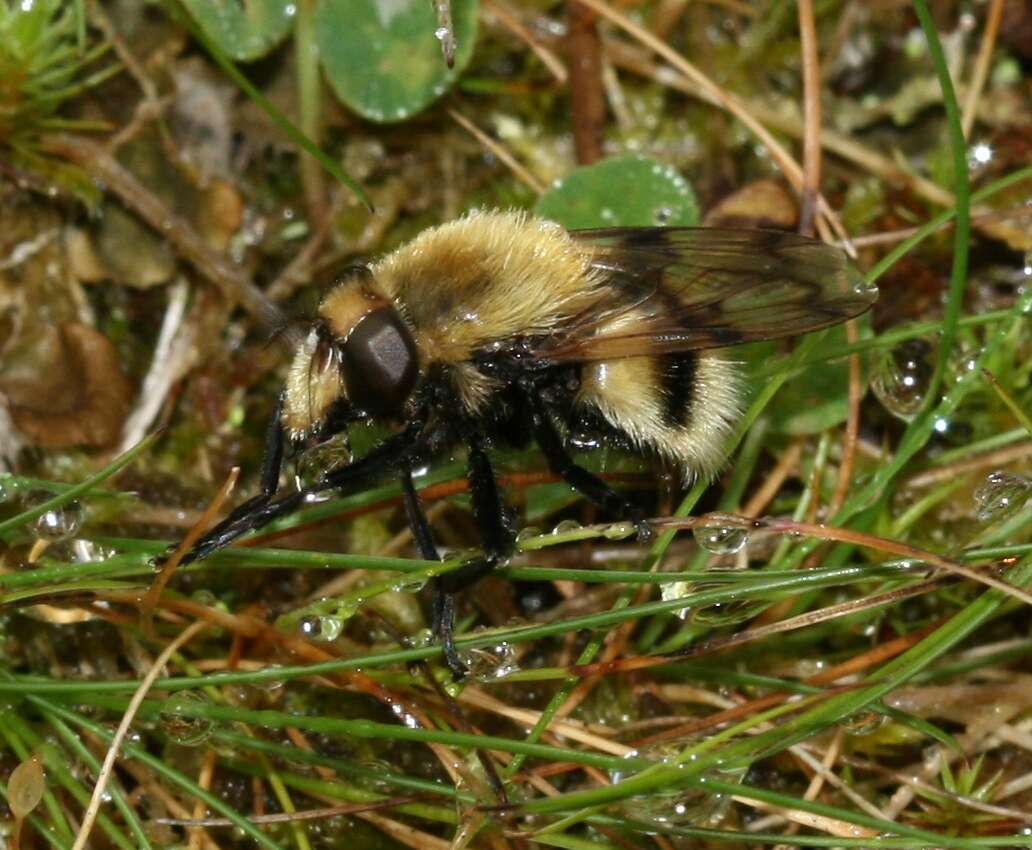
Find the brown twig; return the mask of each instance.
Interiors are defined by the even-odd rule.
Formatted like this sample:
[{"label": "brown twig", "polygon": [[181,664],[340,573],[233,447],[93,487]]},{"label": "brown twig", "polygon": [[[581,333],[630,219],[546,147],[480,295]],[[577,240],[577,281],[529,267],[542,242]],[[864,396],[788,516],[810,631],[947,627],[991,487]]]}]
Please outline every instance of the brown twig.
[{"label": "brown twig", "polygon": [[580,0],[568,0],[567,11],[569,30],[566,42],[569,61],[570,98],[573,135],[577,161],[581,164],[591,164],[602,157],[602,133],[605,121],[606,108],[602,74],[601,44],[596,14]]},{"label": "brown twig", "polygon": [[[848,359],[848,408],[846,426],[843,435],[840,461],[836,486],[828,507],[828,516],[834,516],[844,503],[851,484],[859,435],[861,391],[861,367],[859,353],[852,353]],[[856,320],[849,320],[845,327],[847,342],[852,345],[858,341],[858,333]]]},{"label": "brown twig", "polygon": [[565,85],[568,79],[568,72],[563,62],[530,31],[523,23],[516,12],[501,0],[484,0],[480,7],[489,11],[497,20],[500,25],[512,33],[529,47],[553,76],[559,84]]},{"label": "brown twig", "polygon": [[991,0],[978,53],[964,102],[962,117],[962,127],[965,138],[969,138],[977,113],[977,107],[989,70],[1004,7],[1004,0]]},{"label": "brown twig", "polygon": [[536,194],[541,194],[544,190],[544,185],[520,163],[509,150],[492,138],[461,113],[454,109],[448,109],[448,114],[483,146],[498,158],[510,171]]},{"label": "brown twig", "polygon": [[76,837],[72,850],[81,850],[85,847],[102,803],[105,789],[112,772],[121,745],[127,735],[133,720],[149,689],[162,672],[166,663],[176,651],[207,627],[207,623],[198,620],[189,626],[170,642],[155,660],[147,674],[141,681],[133,695],[124,713],[119,726],[111,740],[108,751],[98,776],[94,791]]},{"label": "brown twig", "polygon": [[799,233],[813,237],[816,212],[816,203],[819,192],[821,172],[821,136],[820,72],[814,16],[813,0],[797,0],[804,93],[804,139],[803,174],[799,226]]}]

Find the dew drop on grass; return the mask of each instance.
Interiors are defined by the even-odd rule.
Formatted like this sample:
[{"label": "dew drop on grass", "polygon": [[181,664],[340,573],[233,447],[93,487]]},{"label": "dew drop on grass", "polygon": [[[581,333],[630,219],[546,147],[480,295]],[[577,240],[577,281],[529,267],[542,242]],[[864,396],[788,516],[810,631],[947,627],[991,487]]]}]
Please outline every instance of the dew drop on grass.
[{"label": "dew drop on grass", "polygon": [[973,494],[977,518],[984,522],[999,521],[1012,515],[1022,508],[1032,495],[1032,479],[1016,474],[1000,471],[994,471],[987,476],[984,482]]},{"label": "dew drop on grass", "polygon": [[[49,510],[45,512],[35,520],[34,527],[35,532],[40,538],[52,542],[68,539],[76,534],[81,526],[82,520],[82,510],[79,502],[74,500],[60,507]],[[37,503],[51,498],[50,494],[40,494],[40,498],[36,499]]]},{"label": "dew drop on grass", "polygon": [[926,340],[914,339],[905,342],[882,355],[874,370],[871,385],[876,397],[889,412],[906,422],[912,420],[923,404],[933,372],[932,357],[933,348]]},{"label": "dew drop on grass", "polygon": [[350,463],[352,457],[347,432],[342,432],[319,444],[305,450],[296,460],[294,477],[295,489],[300,490],[315,486],[325,475]]},{"label": "dew drop on grass", "polygon": [[471,677],[482,682],[492,682],[506,677],[519,669],[516,659],[516,649],[510,642],[501,641],[496,644],[485,647],[480,647],[460,653],[461,660],[467,667]]},{"label": "dew drop on grass", "polygon": [[428,579],[425,575],[417,574],[411,574],[400,577],[398,581],[392,585],[392,590],[401,592],[412,593],[418,593],[426,586]]},{"label": "dew drop on grass", "polygon": [[541,536],[543,532],[541,529],[535,526],[526,526],[517,533],[516,538],[517,543],[521,543],[534,538]]},{"label": "dew drop on grass", "polygon": [[877,295],[879,291],[877,285],[861,275],[856,275],[853,281],[853,290],[855,294],[861,297],[867,297],[873,295]]},{"label": "dew drop on grass", "polygon": [[41,760],[38,755],[34,754],[27,759],[23,761],[12,771],[8,780],[7,793],[8,805],[16,820],[21,820],[34,810],[42,798],[46,785],[44,772]]},{"label": "dew drop on grass", "polygon": [[[658,825],[708,827],[718,826],[730,810],[731,796],[699,787],[685,788],[657,789],[647,795],[633,797],[619,804],[620,809],[631,819]],[[683,751],[690,743],[682,740],[675,743],[657,744],[629,753],[630,757],[648,759],[668,767],[685,768],[691,765],[692,758],[684,758]],[[705,773],[700,779],[710,778],[728,783],[739,784],[745,779],[746,767],[727,768],[717,767]],[[633,777],[634,771],[621,772],[618,780]],[[677,785],[675,777],[671,784]]]},{"label": "dew drop on grass", "polygon": [[567,519],[559,522],[552,530],[552,534],[558,536],[564,535],[579,531],[584,527],[577,520]]},{"label": "dew drop on grass", "polygon": [[660,226],[666,225],[671,221],[675,214],[675,212],[670,206],[661,206],[653,209],[653,224]]},{"label": "dew drop on grass", "polygon": [[210,704],[210,700],[200,691],[185,690],[176,693],[165,700],[160,711],[161,726],[166,735],[174,742],[186,746],[197,746],[207,740],[211,733],[214,725],[213,721],[209,718],[193,715],[199,708]]},{"label": "dew drop on grass", "polygon": [[637,529],[632,522],[621,522],[608,525],[603,529],[603,536],[607,539],[624,539],[632,536],[637,533]]},{"label": "dew drop on grass", "polygon": [[714,554],[721,555],[735,554],[743,548],[748,540],[748,533],[745,529],[732,526],[708,525],[698,525],[693,528],[693,535],[697,543],[706,550]]},{"label": "dew drop on grass", "polygon": [[881,713],[871,710],[863,710],[845,718],[840,722],[840,726],[846,734],[856,737],[864,737],[872,734],[884,725],[888,718]]},{"label": "dew drop on grass", "polygon": [[323,616],[319,618],[319,633],[318,638],[323,641],[333,641],[337,639],[343,630],[345,620],[339,617],[327,616]]},{"label": "dew drop on grass", "polygon": [[15,496],[17,490],[17,486],[10,474],[0,474],[0,504],[6,503],[12,500]]}]

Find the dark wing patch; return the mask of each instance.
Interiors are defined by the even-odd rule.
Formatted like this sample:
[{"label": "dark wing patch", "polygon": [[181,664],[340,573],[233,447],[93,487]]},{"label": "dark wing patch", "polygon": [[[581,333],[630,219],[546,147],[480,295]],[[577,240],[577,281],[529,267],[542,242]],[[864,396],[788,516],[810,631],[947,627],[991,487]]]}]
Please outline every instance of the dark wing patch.
[{"label": "dark wing patch", "polygon": [[590,257],[592,266],[605,274],[610,289],[590,313],[580,317],[540,351],[541,356],[556,360],[593,360],[720,347],[751,341],[791,336],[839,323],[866,311],[876,299],[878,292],[848,265],[840,249],[796,234],[769,230],[706,228],[621,228],[570,232],[573,239]]}]

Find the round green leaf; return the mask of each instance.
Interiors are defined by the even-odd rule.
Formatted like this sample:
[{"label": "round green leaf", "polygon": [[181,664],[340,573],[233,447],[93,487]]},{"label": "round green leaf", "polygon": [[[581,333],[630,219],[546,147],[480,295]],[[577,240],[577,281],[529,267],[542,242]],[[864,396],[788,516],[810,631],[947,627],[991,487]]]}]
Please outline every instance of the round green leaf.
[{"label": "round green leaf", "polygon": [[401,121],[420,111],[447,91],[471,57],[476,34],[476,0],[452,0],[451,7],[456,48],[454,66],[450,70],[443,59],[440,41],[435,35],[438,25],[431,2],[427,0],[377,0],[373,2],[356,2],[352,0],[322,0],[316,8],[316,37],[324,70],[338,98],[350,108],[366,118],[380,122]]},{"label": "round green leaf", "polygon": [[182,0],[183,4],[207,36],[224,54],[236,61],[252,61],[270,52],[290,31],[300,0]]},{"label": "round green leaf", "polygon": [[556,181],[538,200],[534,211],[542,217],[558,222],[568,229],[629,226],[638,227],[661,225],[680,226],[693,226],[699,223],[699,212],[694,193],[685,179],[672,167],[654,159],[636,154],[624,154],[578,168]]}]

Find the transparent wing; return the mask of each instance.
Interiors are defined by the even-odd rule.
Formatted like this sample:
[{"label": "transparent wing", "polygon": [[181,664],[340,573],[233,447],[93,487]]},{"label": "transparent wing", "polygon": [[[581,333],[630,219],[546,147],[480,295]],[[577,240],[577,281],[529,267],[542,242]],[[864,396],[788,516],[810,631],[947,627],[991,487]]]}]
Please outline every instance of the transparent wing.
[{"label": "transparent wing", "polygon": [[728,346],[745,342],[791,336],[840,323],[867,310],[877,298],[877,291],[852,269],[839,249],[809,238],[781,231],[709,228],[620,228],[570,232],[572,237],[591,258],[592,267],[604,273],[608,285],[600,300],[548,343],[540,354],[555,360],[589,360]]}]

